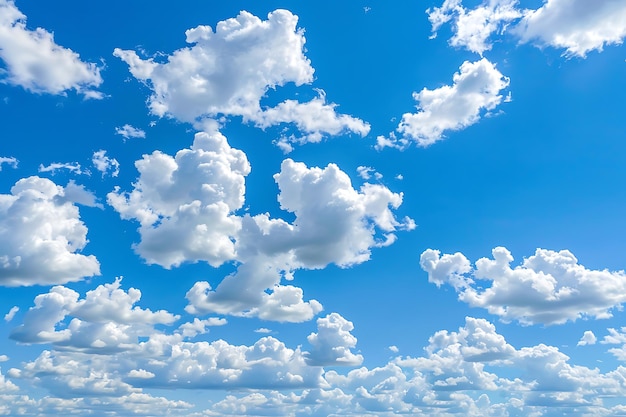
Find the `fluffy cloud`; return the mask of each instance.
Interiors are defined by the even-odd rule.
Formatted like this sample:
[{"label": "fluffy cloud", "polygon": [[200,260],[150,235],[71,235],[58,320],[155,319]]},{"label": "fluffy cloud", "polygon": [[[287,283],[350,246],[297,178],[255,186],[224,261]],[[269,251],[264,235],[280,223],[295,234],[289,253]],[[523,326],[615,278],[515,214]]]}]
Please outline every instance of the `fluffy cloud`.
[{"label": "fluffy cloud", "polygon": [[269,90],[292,82],[299,86],[313,81],[313,69],[303,52],[305,40],[302,30],[296,28],[298,17],[285,10],[276,10],[268,15],[268,19],[264,21],[244,10],[239,16],[218,23],[215,32],[210,26],[200,26],[186,31],[186,41],[194,46],[177,50],[167,58],[167,63],[158,63],[152,58],[145,60],[139,57],[135,51],[115,49],[114,54],[128,64],[133,76],[149,85],[153,92],[149,100],[149,106],[152,113],[158,116],[166,115],[187,122],[195,122],[202,118],[223,115],[243,116],[244,121],[250,121],[263,128],[282,123],[293,123],[305,136],[291,139],[297,142],[317,142],[325,135],[334,135],[344,132],[354,132],[364,136],[369,132],[369,125],[358,119],[335,113],[335,104],[326,103],[324,94],[306,103],[287,100],[272,108],[262,108],[261,100]]},{"label": "fluffy cloud", "polygon": [[[155,312],[135,306],[141,297],[141,292],[131,287],[127,292],[121,289],[121,279],[117,278],[114,283],[101,285],[94,290],[88,291],[84,299],[79,299],[79,293],[62,286],[55,286],[47,293],[38,295],[35,299],[35,306],[30,308],[24,317],[23,323],[12,331],[11,338],[22,343],[52,343],[59,348],[87,352],[104,353],[130,349],[137,343],[139,336],[148,336],[154,332],[152,326],[156,324],[170,324],[179,318],[163,310]],[[70,317],[69,325],[65,320]]]},{"label": "fluffy cloud", "polygon": [[[87,229],[80,219],[78,208],[66,193],[68,189],[78,191],[79,186],[69,186],[64,188],[47,179],[36,177],[29,177],[18,181],[11,189],[11,194],[0,194],[0,285],[11,286],[60,284],[100,274],[99,264],[94,255],[84,255],[79,253],[87,244]],[[83,192],[81,199],[85,197]]]},{"label": "fluffy cloud", "polygon": [[178,152],[175,157],[156,151],[135,163],[140,175],[130,193],[122,192],[118,189],[108,194],[108,201],[123,218],[140,222],[141,241],[134,248],[149,264],[158,264],[168,268],[179,265],[186,261],[205,261],[214,266],[235,258],[234,238],[241,227],[241,219],[232,213],[241,208],[244,202],[245,176],[251,171],[245,153],[229,146],[225,137],[218,132],[209,133],[201,132],[195,135],[193,146]]},{"label": "fluffy cloud", "polygon": [[269,320],[288,321],[302,321],[310,319],[321,310],[321,304],[314,300],[304,302],[300,288],[278,285],[283,277],[290,279],[292,271],[301,268],[312,269],[323,268],[332,262],[342,268],[367,261],[373,247],[389,245],[395,240],[394,230],[414,228],[412,220],[397,221],[392,211],[402,203],[402,195],[394,193],[382,185],[365,184],[358,190],[353,188],[349,177],[334,164],[329,164],[326,168],[308,167],[287,158],[281,165],[281,172],[274,176],[280,190],[278,198],[281,208],[295,214],[295,222],[289,223],[281,219],[272,219],[266,214],[243,217],[241,230],[237,240],[237,258],[243,262],[235,273],[226,277],[214,291],[207,282],[197,282],[187,295],[190,304],[186,311],[196,314],[214,313],[256,316]]},{"label": "fluffy cloud", "polygon": [[301,322],[310,320],[322,310],[322,305],[316,300],[304,301],[302,289],[289,285],[278,285],[284,274],[284,266],[280,267],[276,265],[278,261],[265,258],[251,260],[239,266],[235,273],[224,278],[217,288],[213,290],[208,282],[202,281],[196,282],[186,295],[189,303],[185,310],[192,314],[200,314],[215,313],[249,317],[257,317],[267,320],[282,322]]},{"label": "fluffy cloud", "polygon": [[78,54],[55,43],[51,33],[41,28],[30,30],[26,28],[26,16],[19,11],[12,0],[0,0],[0,58],[4,61],[6,70],[0,72],[0,81],[19,86],[36,93],[63,94],[68,90],[73,89],[82,94],[87,98],[101,98],[102,94],[92,89],[103,83],[98,68],[95,64],[82,62]]},{"label": "fluffy cloud", "polygon": [[618,0],[597,0],[592,4],[584,0],[546,0],[542,7],[535,10],[525,10],[523,20],[511,31],[518,36],[522,42],[536,42],[540,46],[548,46],[565,49],[564,55],[584,57],[590,51],[594,50],[601,51],[605,45],[621,44],[626,36],[626,4]]},{"label": "fluffy cloud", "polygon": [[0,157],[0,172],[2,169],[2,165],[5,164],[14,168],[17,168],[18,164],[18,160],[16,158],[12,157]]},{"label": "fluffy cloud", "polygon": [[[429,249],[422,253],[420,261],[421,266],[428,274],[429,281],[438,284],[449,283],[457,290],[460,300],[474,307],[482,307],[506,321],[516,320],[523,324],[560,324],[583,317],[607,318],[612,316],[611,310],[620,307],[626,300],[626,276],[622,271],[616,272],[605,270],[589,270],[579,263],[573,254],[566,250],[557,252],[544,249],[537,249],[534,255],[524,259],[521,265],[514,268],[509,267],[514,258],[506,248],[499,247],[492,250],[493,259],[481,258],[475,263],[475,269],[471,268],[469,260],[459,253],[452,255],[440,255],[439,251]],[[491,285],[486,287],[475,280],[489,281]]]},{"label": "fluffy cloud", "polygon": [[593,345],[596,343],[597,339],[593,332],[591,331],[585,331],[583,335],[577,344],[577,346],[580,346]]},{"label": "fluffy cloud", "polygon": [[379,137],[377,148],[388,146],[404,148],[413,140],[420,146],[428,146],[442,139],[445,131],[461,130],[477,122],[486,111],[494,110],[503,100],[503,96],[499,93],[509,85],[509,80],[498,71],[493,63],[484,58],[472,63],[467,61],[462,64],[458,72],[453,77],[453,84],[444,86],[431,90],[425,88],[421,91],[413,93],[414,98],[418,103],[418,113],[405,113],[397,129],[402,138],[398,139],[392,133],[391,138]]},{"label": "fluffy cloud", "polygon": [[570,358],[553,346],[539,345],[517,349],[508,343],[496,330],[494,325],[483,319],[467,317],[464,325],[456,331],[438,331],[430,339],[423,356],[395,358],[386,365],[370,369],[362,367],[343,374],[331,369],[323,374],[327,386],[294,392],[257,392],[229,395],[208,410],[209,415],[359,415],[416,415],[443,416],[460,415],[477,417],[488,416],[535,416],[548,415],[557,408],[559,413],[570,415],[608,415],[612,412],[619,416],[620,408],[611,408],[610,404],[614,398],[622,398],[626,390],[624,379],[626,369],[620,367],[607,373],[570,363]]},{"label": "fluffy cloud", "polygon": [[434,38],[441,25],[449,22],[453,24],[453,35],[449,42],[452,46],[461,47],[480,54],[491,48],[490,37],[495,33],[502,35],[508,27],[508,32],[523,43],[531,42],[540,47],[548,46],[565,50],[564,55],[568,57],[574,56],[585,57],[588,52],[594,50],[601,51],[605,45],[621,44],[626,36],[626,6],[618,0],[599,0],[592,4],[584,0],[545,0],[543,5],[537,9],[518,9],[518,0],[485,0],[473,9],[464,8],[460,0],[445,0],[442,6],[427,10],[432,26]]},{"label": "fluffy cloud", "polygon": [[345,319],[337,313],[331,313],[327,317],[317,319],[318,332],[310,334],[307,339],[313,348],[306,356],[306,360],[309,365],[325,366],[352,365],[350,366],[360,365],[363,360],[363,356],[353,354],[350,349],[356,347],[357,339],[350,333],[354,328],[353,323]]},{"label": "fluffy cloud", "polygon": [[146,138],[146,133],[142,129],[136,128],[128,124],[126,124],[120,127],[116,127],[115,130],[116,134],[123,136],[125,140],[132,138]]},{"label": "fluffy cloud", "polygon": [[117,177],[119,173],[119,162],[114,158],[109,158],[106,154],[106,150],[100,150],[93,153],[92,159],[92,163],[97,170],[102,173],[103,178],[108,172],[113,177]]},{"label": "fluffy cloud", "polygon": [[245,222],[240,245],[241,256],[248,256],[251,252],[272,256],[278,253],[288,253],[290,265],[311,269],[324,267],[331,263],[344,267],[365,262],[370,258],[371,248],[386,245],[394,241],[393,232],[399,229],[411,229],[416,227],[410,218],[399,222],[392,211],[402,204],[402,194],[394,193],[384,186],[366,183],[358,190],[353,188],[350,178],[333,163],[324,168],[310,167],[287,158],[281,165],[281,172],[273,176],[280,189],[278,199],[282,209],[295,214],[296,218],[292,224],[263,215],[248,218]]},{"label": "fluffy cloud", "polygon": [[461,5],[461,0],[445,0],[442,6],[427,10],[433,33],[432,38],[436,37],[438,29],[444,24],[453,21],[454,33],[449,42],[451,46],[464,48],[481,55],[493,45],[487,41],[494,32],[503,33],[508,23],[518,19],[522,16],[522,12],[516,8],[518,0],[493,0],[485,1],[471,11]]}]

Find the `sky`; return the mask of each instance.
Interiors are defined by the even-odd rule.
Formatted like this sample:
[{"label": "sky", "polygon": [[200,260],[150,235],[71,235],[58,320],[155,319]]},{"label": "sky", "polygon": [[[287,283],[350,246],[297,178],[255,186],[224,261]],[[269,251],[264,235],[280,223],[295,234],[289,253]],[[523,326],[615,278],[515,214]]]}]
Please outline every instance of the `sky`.
[{"label": "sky", "polygon": [[0,0],[0,415],[53,416],[467,416],[626,416],[626,216],[626,125],[624,97],[626,90],[626,3],[622,0],[586,0],[268,1],[101,2]]}]

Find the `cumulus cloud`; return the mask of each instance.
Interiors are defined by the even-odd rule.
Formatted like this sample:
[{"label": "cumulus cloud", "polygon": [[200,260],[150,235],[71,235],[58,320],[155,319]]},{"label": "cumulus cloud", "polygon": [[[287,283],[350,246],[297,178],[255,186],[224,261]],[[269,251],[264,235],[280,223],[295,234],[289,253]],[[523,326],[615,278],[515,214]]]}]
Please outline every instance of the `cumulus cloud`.
[{"label": "cumulus cloud", "polygon": [[14,168],[17,168],[18,164],[19,161],[16,158],[12,157],[0,157],[0,172],[2,169],[2,165],[5,164]]},{"label": "cumulus cloud", "polygon": [[533,42],[541,46],[548,46],[565,49],[564,56],[574,56],[585,57],[587,53],[594,50],[601,51],[605,45],[621,44],[626,36],[626,4],[618,0],[600,0],[590,3],[584,0],[546,0],[542,6],[536,10],[525,10],[522,20],[512,31],[515,35],[519,36],[521,42]]},{"label": "cumulus cloud", "polygon": [[[172,324],[179,317],[162,310],[154,312],[148,309],[143,309],[134,305],[141,299],[141,292],[134,288],[124,291],[121,287],[121,278],[117,278],[113,283],[101,285],[94,290],[88,291],[82,300],[75,290],[60,286],[55,286],[47,293],[38,295],[34,301],[35,306],[30,308],[24,316],[23,322],[11,332],[10,338],[23,343],[51,343],[60,349],[97,353],[109,353],[133,348],[137,343],[139,336],[150,336],[154,331],[153,326],[157,324]],[[67,324],[67,318],[71,318]]]},{"label": "cumulus cloud", "polygon": [[510,263],[514,260],[507,248],[499,247],[492,250],[493,259],[482,258],[477,261],[473,270],[467,257],[459,253],[452,255],[447,254],[441,255],[439,251],[428,249],[421,254],[420,265],[428,274],[429,281],[439,285],[447,283],[453,286],[459,294],[459,299],[474,307],[482,307],[506,321],[516,320],[525,325],[538,324],[559,324],[585,317],[591,317],[599,319],[611,317],[613,309],[620,308],[626,300],[626,276],[623,271],[613,272],[606,270],[590,270],[579,264],[576,258],[571,252],[564,250],[558,252],[544,249],[537,249],[534,255],[524,259],[521,265],[511,268]]},{"label": "cumulus cloud", "polygon": [[92,159],[92,163],[95,168],[101,173],[103,177],[109,173],[112,177],[117,177],[119,173],[119,169],[120,163],[114,158],[109,158],[106,154],[106,150],[100,150],[93,153]]},{"label": "cumulus cloud", "polygon": [[433,38],[437,36],[437,32],[444,23],[452,22],[454,34],[449,42],[452,47],[462,47],[468,50],[482,55],[484,51],[491,49],[492,45],[488,41],[493,33],[503,33],[509,23],[522,17],[522,12],[516,8],[518,0],[494,0],[484,1],[474,9],[469,10],[462,5],[460,0],[445,0],[441,7],[436,7],[427,10],[429,20],[432,24]]},{"label": "cumulus cloud", "polygon": [[299,413],[310,415],[422,415],[442,416],[459,415],[476,417],[491,416],[532,416],[549,415],[557,406],[560,413],[576,415],[582,410],[591,415],[618,413],[620,409],[611,406],[612,398],[622,398],[626,389],[623,367],[602,374],[599,370],[571,364],[570,359],[557,348],[541,344],[518,349],[507,342],[491,323],[483,319],[467,317],[464,324],[456,331],[439,330],[430,338],[422,356],[396,358],[385,365],[373,368],[360,367],[342,375],[334,369],[324,372],[325,386],[306,389],[299,392],[257,391],[232,394],[213,405],[210,411],[220,415],[289,415]]},{"label": "cumulus cloud", "polygon": [[[100,274],[99,261],[92,255],[84,255],[80,253],[87,244],[87,228],[80,219],[78,208],[67,194],[68,188],[64,188],[47,179],[36,177],[20,179],[11,189],[11,194],[0,194],[0,285],[8,286],[61,284]],[[78,186],[68,187],[75,190]]]},{"label": "cumulus cloud", "polygon": [[307,339],[313,348],[306,356],[306,360],[309,365],[326,366],[354,366],[362,364],[363,356],[359,354],[356,355],[350,350],[356,346],[357,338],[350,333],[354,328],[353,323],[347,320],[337,313],[332,313],[327,316],[317,320],[318,333],[310,333]]},{"label": "cumulus cloud", "polygon": [[418,103],[417,113],[405,113],[396,130],[401,135],[400,139],[393,133],[387,138],[380,136],[377,140],[377,150],[386,147],[396,147],[401,149],[413,142],[420,146],[425,147],[443,139],[445,131],[455,131],[463,129],[478,122],[485,113],[494,109],[503,101],[503,96],[499,93],[509,85],[509,80],[498,71],[493,63],[484,58],[475,62],[465,61],[461,66],[458,73],[453,75],[453,85],[447,85],[431,90],[425,88],[421,91],[412,93],[414,98]]},{"label": "cumulus cloud", "polygon": [[195,314],[216,313],[256,316],[269,320],[288,321],[308,321],[323,308],[317,300],[303,301],[302,290],[296,287],[279,285],[282,278],[290,279],[293,271],[300,268],[319,269],[333,263],[341,267],[347,267],[367,261],[370,257],[372,248],[391,244],[395,239],[394,231],[414,228],[412,219],[397,220],[393,212],[402,203],[402,196],[381,185],[364,184],[359,190],[353,188],[349,177],[333,163],[324,168],[312,167],[286,159],[281,166],[281,172],[274,176],[280,190],[278,198],[281,208],[295,214],[295,222],[289,223],[281,219],[271,219],[267,213],[254,216],[247,215],[242,218],[242,227],[237,239],[237,258],[243,263],[234,274],[228,276],[214,289],[206,282],[199,282],[186,294],[190,304],[186,311]]},{"label": "cumulus cloud", "polygon": [[183,337],[189,338],[193,338],[200,334],[205,334],[209,331],[208,327],[218,326],[222,326],[227,324],[227,320],[223,318],[212,317],[207,319],[203,320],[196,318],[191,322],[184,323],[179,326],[178,330]]},{"label": "cumulus cloud", "polygon": [[588,52],[595,50],[600,51],[607,45],[621,44],[626,36],[626,6],[620,0],[601,0],[593,3],[583,0],[545,0],[542,6],[536,9],[519,9],[517,0],[485,0],[471,10],[463,6],[461,0],[445,0],[441,7],[436,7],[427,10],[434,37],[441,26],[450,22],[453,27],[453,35],[449,42],[453,47],[462,47],[470,51],[481,54],[492,47],[491,37],[495,34],[502,35],[506,31],[522,43],[533,43],[540,47],[547,46],[565,50],[564,55],[568,57],[576,56],[584,58]]},{"label": "cumulus cloud", "polygon": [[201,132],[196,134],[192,148],[180,150],[174,157],[157,151],[136,162],[139,176],[131,192],[123,192],[118,188],[108,194],[108,203],[125,219],[139,221],[141,240],[135,247],[135,251],[150,264],[156,264],[169,268],[185,262],[205,261],[214,266],[235,258],[234,238],[241,227],[241,219],[232,213],[242,207],[244,201],[245,177],[251,170],[245,154],[241,151],[230,147],[225,137],[219,132]]},{"label": "cumulus cloud", "polygon": [[146,134],[144,130],[134,127],[128,124],[126,124],[120,127],[116,127],[115,130],[116,134],[123,136],[125,140],[132,138],[145,138]]},{"label": "cumulus cloud", "polygon": [[596,343],[597,339],[595,335],[592,331],[585,331],[583,335],[577,344],[577,346],[580,346],[593,345]]},{"label": "cumulus cloud", "polygon": [[193,46],[177,50],[163,63],[155,62],[154,58],[142,59],[135,51],[115,49],[114,54],[128,64],[132,75],[149,86],[153,92],[149,100],[150,112],[158,116],[167,116],[188,122],[196,122],[203,118],[224,115],[240,116],[262,128],[283,123],[294,124],[304,136],[283,139],[282,143],[295,142],[318,142],[325,135],[353,132],[363,136],[369,132],[369,125],[358,119],[335,113],[335,104],[326,102],[323,92],[316,98],[306,103],[287,100],[274,107],[266,108],[261,105],[261,101],[268,91],[292,82],[298,86],[312,82],[314,71],[304,53],[305,38],[302,30],[297,28],[298,17],[286,10],[277,10],[268,14],[268,19],[264,21],[244,10],[236,17],[219,22],[215,30],[208,26],[200,26],[186,31],[186,41]]},{"label": "cumulus cloud", "polygon": [[55,43],[51,33],[42,28],[31,30],[27,29],[25,15],[19,11],[12,0],[0,0],[0,57],[4,63],[5,68],[0,70],[0,81],[21,87],[35,93],[63,94],[72,89],[88,98],[102,98],[102,94],[93,89],[102,83],[99,68],[94,64],[81,61],[79,55],[70,49],[61,46]]}]

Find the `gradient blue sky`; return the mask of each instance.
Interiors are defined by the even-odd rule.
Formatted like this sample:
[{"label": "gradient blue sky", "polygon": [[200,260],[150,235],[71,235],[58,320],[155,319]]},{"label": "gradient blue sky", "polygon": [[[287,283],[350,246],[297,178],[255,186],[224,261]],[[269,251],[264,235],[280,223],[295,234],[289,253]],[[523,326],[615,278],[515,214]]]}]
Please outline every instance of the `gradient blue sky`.
[{"label": "gradient blue sky", "polygon": [[626,412],[625,234],[626,121],[624,117],[626,5],[622,0],[361,1],[100,2],[0,0],[0,337],[0,415],[186,416],[623,416]]}]

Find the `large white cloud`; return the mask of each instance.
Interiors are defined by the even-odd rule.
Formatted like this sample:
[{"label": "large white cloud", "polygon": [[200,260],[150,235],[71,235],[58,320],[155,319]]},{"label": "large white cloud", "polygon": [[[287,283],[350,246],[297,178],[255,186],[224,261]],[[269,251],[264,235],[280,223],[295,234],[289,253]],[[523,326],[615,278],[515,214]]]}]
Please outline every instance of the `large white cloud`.
[{"label": "large white cloud", "polygon": [[99,261],[92,255],[84,255],[79,252],[87,245],[87,228],[80,219],[78,207],[73,202],[88,202],[89,193],[81,187],[71,183],[65,188],[57,185],[50,180],[38,177],[30,177],[19,180],[11,189],[11,194],[0,194],[0,285],[8,286],[61,284],[100,274]]},{"label": "large white cloud", "polygon": [[544,4],[536,9],[519,9],[517,0],[486,0],[472,9],[464,7],[461,0],[445,0],[441,7],[436,7],[427,10],[433,29],[433,38],[443,24],[451,22],[453,26],[453,35],[450,41],[451,46],[462,47],[480,54],[492,47],[491,37],[496,33],[501,35],[506,31],[523,43],[531,42],[540,47],[548,46],[565,50],[564,55],[568,57],[574,56],[585,57],[587,53],[594,50],[601,51],[607,45],[621,44],[626,36],[626,5],[620,0],[599,0],[592,2],[584,0],[544,0]]},{"label": "large white cloud", "polygon": [[[626,276],[623,271],[613,272],[606,270],[590,270],[579,264],[575,256],[567,250],[557,252],[544,249],[537,249],[534,255],[524,259],[521,265],[511,268],[510,264],[514,259],[506,248],[499,247],[492,250],[493,259],[482,258],[476,261],[474,270],[465,256],[459,253],[452,255],[447,254],[441,255],[439,251],[428,249],[421,254],[420,265],[428,273],[429,281],[438,284],[449,283],[457,290],[460,300],[474,307],[482,307],[506,321],[516,320],[523,324],[559,324],[575,320],[582,317],[607,318],[612,316],[612,310],[618,308],[626,301]],[[477,281],[488,281],[489,286]]]},{"label": "large white cloud", "polygon": [[144,61],[135,51],[115,49],[114,54],[128,64],[134,77],[147,83],[154,92],[148,102],[152,113],[159,116],[167,115],[187,122],[194,122],[204,117],[215,117],[221,115],[242,116],[245,121],[250,121],[262,127],[283,123],[293,123],[305,135],[292,140],[318,142],[323,135],[333,135],[346,131],[354,132],[364,136],[369,132],[369,125],[358,119],[336,113],[334,104],[326,103],[324,94],[304,104],[289,99],[272,108],[263,108],[261,100],[269,90],[292,82],[299,86],[313,81],[313,69],[303,52],[305,40],[303,31],[296,28],[298,17],[286,10],[277,10],[268,14],[268,19],[264,21],[244,10],[236,17],[219,22],[215,30],[208,26],[200,26],[186,31],[186,41],[194,46],[177,50],[162,64],[151,58]]},{"label": "large white cloud", "polygon": [[243,262],[236,273],[226,277],[214,291],[207,282],[197,282],[187,295],[189,302],[188,311],[197,314],[213,312],[253,316],[280,321],[302,321],[310,319],[322,309],[318,301],[302,301],[302,292],[298,287],[278,285],[283,277],[290,279],[292,271],[301,268],[314,269],[323,268],[332,263],[344,267],[365,262],[370,258],[371,248],[392,244],[396,238],[393,232],[399,229],[412,229],[415,225],[411,219],[397,220],[393,212],[402,202],[402,196],[381,185],[364,184],[359,190],[353,188],[349,177],[333,163],[324,168],[312,167],[286,159],[281,166],[281,172],[274,176],[280,190],[278,199],[283,209],[296,214],[293,223],[271,218],[266,214],[243,217],[241,230],[237,240],[237,258]]},{"label": "large white cloud", "polygon": [[418,103],[416,113],[405,113],[396,130],[402,136],[397,140],[393,134],[391,138],[378,138],[378,147],[393,146],[402,148],[413,142],[420,146],[428,146],[444,138],[444,132],[449,131],[461,130],[479,121],[482,116],[487,112],[495,109],[505,98],[500,94],[509,84],[509,80],[499,72],[493,63],[484,58],[475,62],[465,61],[461,66],[458,73],[453,74],[453,85],[447,85],[431,90],[425,88],[421,91],[413,93],[413,97]]},{"label": "large white cloud", "polygon": [[26,25],[26,16],[19,11],[12,0],[0,0],[0,57],[5,65],[5,69],[0,69],[0,81],[20,86],[35,93],[64,94],[68,90],[73,89],[89,98],[101,98],[102,94],[93,89],[103,82],[96,64],[82,62],[76,52],[56,44],[51,33],[42,28],[29,30]]},{"label": "large white cloud", "polygon": [[564,55],[585,57],[588,52],[593,50],[602,51],[604,45],[621,44],[626,36],[626,4],[620,0],[596,0],[592,2],[584,0],[546,0],[542,7],[535,10],[525,10],[523,19],[512,31],[523,42],[535,42],[542,46],[548,46],[565,49]]},{"label": "large white cloud", "polygon": [[121,279],[117,278],[114,283],[101,285],[94,290],[88,291],[83,299],[79,299],[79,293],[63,286],[55,286],[47,293],[38,295],[35,299],[35,306],[30,308],[23,318],[23,323],[13,330],[10,337],[15,340],[24,343],[52,343],[58,348],[84,352],[107,353],[136,348],[139,336],[150,336],[154,331],[153,326],[157,324],[172,324],[179,317],[162,310],[155,312],[134,305],[141,299],[141,291],[131,288],[127,291],[121,290]]},{"label": "large white cloud", "polygon": [[230,147],[225,137],[219,132],[200,132],[195,135],[193,146],[189,149],[180,150],[175,157],[156,151],[135,163],[140,175],[130,193],[117,190],[108,194],[108,201],[123,218],[139,221],[141,240],[134,248],[149,264],[158,264],[168,268],[179,265],[183,262],[205,261],[214,266],[235,258],[234,238],[240,229],[241,219],[232,213],[241,208],[244,201],[245,177],[251,170],[245,154],[241,151]]}]

